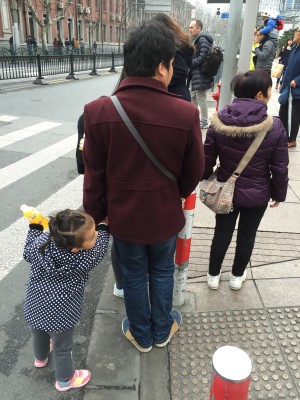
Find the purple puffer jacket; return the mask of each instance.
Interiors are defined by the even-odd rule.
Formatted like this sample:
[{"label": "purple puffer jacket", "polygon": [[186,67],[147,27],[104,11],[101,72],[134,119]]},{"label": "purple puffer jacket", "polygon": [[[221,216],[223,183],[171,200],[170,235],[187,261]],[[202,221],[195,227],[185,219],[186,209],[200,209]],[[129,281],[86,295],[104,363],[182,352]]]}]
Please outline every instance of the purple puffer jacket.
[{"label": "purple puffer jacket", "polygon": [[237,206],[248,207],[257,207],[267,204],[270,199],[280,202],[285,201],[288,183],[288,159],[287,136],[281,121],[277,118],[267,117],[267,105],[262,101],[244,98],[233,99],[231,104],[226,106],[218,113],[212,115],[210,128],[208,129],[204,147],[205,153],[205,171],[203,179],[207,179],[211,175],[219,157],[220,168],[218,172],[218,181],[225,182],[234,171],[256,135],[261,131],[269,130],[259,148],[236,182],[233,204]]}]

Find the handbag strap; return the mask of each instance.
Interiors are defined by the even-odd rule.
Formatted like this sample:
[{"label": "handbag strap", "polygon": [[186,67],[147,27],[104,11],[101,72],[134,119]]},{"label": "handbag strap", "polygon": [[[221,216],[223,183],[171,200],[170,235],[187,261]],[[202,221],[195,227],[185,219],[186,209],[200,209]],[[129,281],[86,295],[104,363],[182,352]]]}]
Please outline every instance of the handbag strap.
[{"label": "handbag strap", "polygon": [[134,126],[126,113],[117,97],[118,96],[112,95],[111,99],[114,105],[127,127],[131,133],[142,149],[154,165],[164,174],[169,178],[177,184],[177,180],[174,174],[172,173],[161,164],[159,160],[155,157],[147,145],[142,138],[137,130]]},{"label": "handbag strap", "polygon": [[266,135],[269,129],[268,127],[268,129],[259,133],[255,138],[239,163],[233,174],[234,175],[241,175],[242,172],[250,161],[258,149]]}]

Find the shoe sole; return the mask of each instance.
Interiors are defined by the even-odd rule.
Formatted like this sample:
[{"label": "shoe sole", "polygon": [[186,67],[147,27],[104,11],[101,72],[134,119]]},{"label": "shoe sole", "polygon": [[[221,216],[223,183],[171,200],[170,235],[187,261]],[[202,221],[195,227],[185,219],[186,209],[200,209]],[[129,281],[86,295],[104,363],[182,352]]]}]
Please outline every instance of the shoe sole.
[{"label": "shoe sole", "polygon": [[86,381],[81,384],[81,385],[65,387],[66,388],[62,388],[58,385],[58,381],[56,381],[55,385],[56,389],[60,392],[64,392],[69,390],[72,389],[76,389],[80,388],[84,386],[89,382],[91,377],[91,373],[89,373],[89,375],[86,379]]},{"label": "shoe sole", "polygon": [[131,333],[129,329],[129,328],[125,331],[123,327],[123,321],[122,324],[122,331],[124,335],[134,346],[137,349],[141,352],[144,353],[150,352],[152,350],[152,346],[148,347],[142,347],[135,339]]},{"label": "shoe sole", "polygon": [[117,293],[113,292],[114,296],[116,296],[116,297],[124,299],[124,295],[121,295]]},{"label": "shoe sole", "polygon": [[208,285],[208,288],[212,290],[216,290],[219,288],[219,284],[218,286],[212,286]]},{"label": "shoe sole", "polygon": [[[179,324],[174,318],[174,321],[172,325],[171,330],[168,337],[164,342],[160,343],[155,343],[155,346],[159,348],[162,348],[166,346],[171,340],[174,334],[178,331],[180,326],[182,323],[182,315]],[[175,322],[177,326],[176,325],[173,329],[174,324]]]}]

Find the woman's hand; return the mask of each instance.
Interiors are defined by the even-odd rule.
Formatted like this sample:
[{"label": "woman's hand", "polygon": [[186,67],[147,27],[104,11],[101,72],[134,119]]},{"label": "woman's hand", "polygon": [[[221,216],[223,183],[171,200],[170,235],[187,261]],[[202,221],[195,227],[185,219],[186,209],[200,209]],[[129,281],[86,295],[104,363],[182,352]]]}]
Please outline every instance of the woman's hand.
[{"label": "woman's hand", "polygon": [[280,202],[274,201],[274,203],[270,205],[270,208],[274,208],[279,206]]},{"label": "woman's hand", "polygon": [[297,85],[295,81],[296,80],[292,80],[290,84],[291,87],[295,88]]}]

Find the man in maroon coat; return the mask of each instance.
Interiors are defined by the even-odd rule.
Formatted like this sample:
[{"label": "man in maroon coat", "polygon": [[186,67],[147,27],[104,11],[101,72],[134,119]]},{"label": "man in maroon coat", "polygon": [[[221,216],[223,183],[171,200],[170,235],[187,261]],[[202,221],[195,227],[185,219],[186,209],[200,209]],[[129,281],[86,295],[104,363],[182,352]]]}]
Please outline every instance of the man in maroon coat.
[{"label": "man in maroon coat", "polygon": [[[130,34],[124,46],[124,69],[126,77],[119,86],[116,95],[135,127],[154,155],[177,178],[177,184],[160,171],[150,160],[133,137],[118,113],[110,97],[99,98],[85,106],[85,134],[84,157],[85,169],[83,203],[84,209],[91,214],[97,223],[107,217],[122,272],[125,303],[127,316],[122,323],[122,329],[125,336],[142,352],[150,351],[153,344],[159,347],[164,347],[178,329],[182,321],[180,311],[172,311],[174,257],[177,235],[185,223],[181,198],[186,198],[196,187],[202,176],[204,168],[203,146],[199,124],[199,112],[195,106],[183,100],[179,96],[168,93],[167,88],[173,73],[172,64],[176,48],[173,34],[160,25],[153,23],[145,23]],[[149,278],[149,293],[146,285]]]}]

